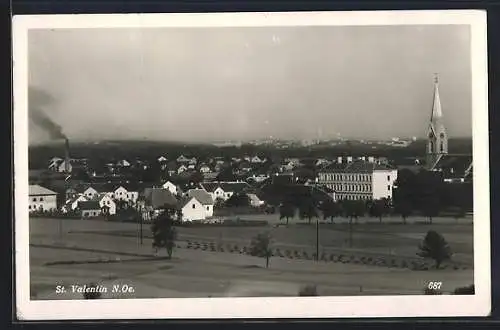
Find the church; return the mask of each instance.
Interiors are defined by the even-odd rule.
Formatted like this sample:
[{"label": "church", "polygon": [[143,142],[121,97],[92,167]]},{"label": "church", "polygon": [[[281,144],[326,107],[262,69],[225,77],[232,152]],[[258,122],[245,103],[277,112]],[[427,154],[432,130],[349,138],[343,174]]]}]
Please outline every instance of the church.
[{"label": "church", "polygon": [[434,83],[434,88],[432,110],[429,123],[427,139],[426,162],[427,170],[443,172],[445,182],[462,183],[472,181],[472,173],[473,163],[471,154],[452,154],[448,153],[448,137],[443,118],[443,114],[439,92],[439,83],[436,75]]}]

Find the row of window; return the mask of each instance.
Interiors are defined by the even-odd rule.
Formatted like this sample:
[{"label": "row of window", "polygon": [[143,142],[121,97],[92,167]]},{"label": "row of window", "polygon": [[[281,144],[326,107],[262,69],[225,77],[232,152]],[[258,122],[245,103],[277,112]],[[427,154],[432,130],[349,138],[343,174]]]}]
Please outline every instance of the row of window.
[{"label": "row of window", "polygon": [[[355,194],[349,194],[345,195],[339,195],[337,198],[340,200],[372,200],[372,196],[371,195]],[[389,195],[386,197],[390,199],[392,197]]]},{"label": "row of window", "polygon": [[372,191],[371,186],[370,184],[330,184],[326,186],[335,191],[340,191],[359,192],[364,192],[368,193]]},{"label": "row of window", "polygon": [[33,197],[32,200],[33,202],[37,202],[38,201],[43,202],[44,200],[44,198],[42,197],[36,198],[38,197]]},{"label": "row of window", "polygon": [[341,174],[327,173],[323,173],[319,176],[322,180],[335,181],[370,181],[371,179],[371,174]]},{"label": "row of window", "polygon": [[[192,209],[195,209],[196,208],[196,204],[193,203],[192,205]],[[207,206],[206,209],[208,212],[210,210],[209,206]]]},{"label": "row of window", "polygon": [[[320,179],[326,181],[371,181],[371,175],[369,174],[335,174],[324,173],[320,174]],[[387,174],[387,181],[391,181],[391,176]]]},{"label": "row of window", "polygon": [[339,196],[339,199],[342,200],[371,200],[372,198],[372,196],[370,195],[365,195],[359,194],[361,195],[348,194],[350,195],[343,195]]}]

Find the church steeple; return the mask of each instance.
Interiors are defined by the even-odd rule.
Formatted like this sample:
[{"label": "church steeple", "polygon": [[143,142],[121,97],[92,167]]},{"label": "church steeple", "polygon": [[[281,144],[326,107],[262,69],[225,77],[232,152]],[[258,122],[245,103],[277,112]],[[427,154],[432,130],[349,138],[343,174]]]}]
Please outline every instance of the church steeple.
[{"label": "church steeple", "polygon": [[443,116],[439,92],[439,83],[437,74],[435,74],[434,81],[434,91],[432,109],[428,131],[427,154],[427,165],[430,170],[433,167],[439,159],[441,155],[448,153],[448,139],[444,125],[442,121]]}]

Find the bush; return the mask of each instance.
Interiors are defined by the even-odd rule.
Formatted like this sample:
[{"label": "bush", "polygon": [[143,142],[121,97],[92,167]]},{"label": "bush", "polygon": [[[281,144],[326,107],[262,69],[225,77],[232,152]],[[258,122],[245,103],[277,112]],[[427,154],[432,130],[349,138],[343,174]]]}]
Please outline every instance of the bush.
[{"label": "bush", "polygon": [[302,287],[299,291],[298,295],[301,296],[318,296],[317,289],[316,285],[309,285]]},{"label": "bush", "polygon": [[427,287],[424,290],[424,294],[427,295],[442,295],[442,292],[439,290],[435,289],[431,289]]},{"label": "bush", "polygon": [[475,288],[474,284],[473,284],[466,287],[460,287],[455,289],[453,293],[455,295],[474,295],[475,293]]}]

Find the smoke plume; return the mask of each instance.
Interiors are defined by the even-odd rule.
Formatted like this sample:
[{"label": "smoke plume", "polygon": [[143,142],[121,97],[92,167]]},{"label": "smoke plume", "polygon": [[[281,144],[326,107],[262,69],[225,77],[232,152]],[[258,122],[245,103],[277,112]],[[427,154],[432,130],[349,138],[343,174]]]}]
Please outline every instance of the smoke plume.
[{"label": "smoke plume", "polygon": [[49,118],[41,109],[37,108],[31,108],[30,110],[31,120],[39,126],[48,132],[52,140],[53,139],[66,139],[66,135],[62,132],[62,127]]},{"label": "smoke plume", "polygon": [[63,132],[62,127],[53,121],[46,113],[43,108],[54,104],[54,100],[52,96],[42,90],[29,86],[29,98],[28,102],[29,110],[29,116],[33,123],[46,131],[50,135],[51,139],[66,139],[66,136]]}]

